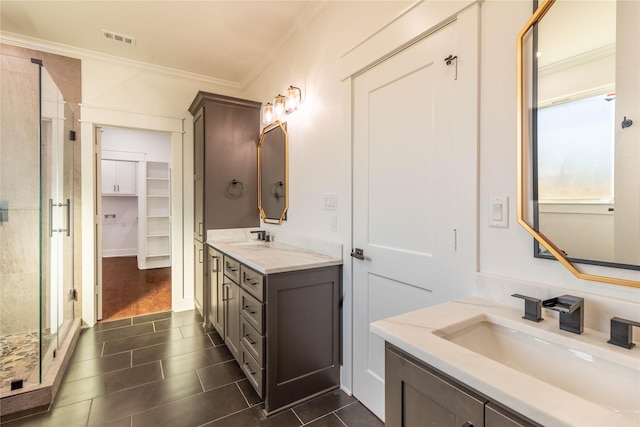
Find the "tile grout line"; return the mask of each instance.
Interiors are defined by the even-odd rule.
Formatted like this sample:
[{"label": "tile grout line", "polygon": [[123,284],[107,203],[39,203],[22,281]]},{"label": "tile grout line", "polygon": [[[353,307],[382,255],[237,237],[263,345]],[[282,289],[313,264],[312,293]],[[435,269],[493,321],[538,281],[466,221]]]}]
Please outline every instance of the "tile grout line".
[{"label": "tile grout line", "polygon": [[197,368],[194,372],[195,372],[202,389],[202,392],[204,392],[206,391],[203,383]]},{"label": "tile grout line", "polygon": [[240,392],[243,397],[245,401],[248,406],[249,407],[253,406],[249,403],[247,398],[245,394],[242,390],[239,384],[238,385],[238,381],[235,381],[234,383]]},{"label": "tile grout line", "polygon": [[291,409],[291,410],[295,416],[299,421],[301,424],[302,427],[305,424],[298,415],[294,408]]},{"label": "tile grout line", "polygon": [[337,411],[332,412],[332,413],[345,427],[349,427],[348,426],[340,417],[337,413]]}]

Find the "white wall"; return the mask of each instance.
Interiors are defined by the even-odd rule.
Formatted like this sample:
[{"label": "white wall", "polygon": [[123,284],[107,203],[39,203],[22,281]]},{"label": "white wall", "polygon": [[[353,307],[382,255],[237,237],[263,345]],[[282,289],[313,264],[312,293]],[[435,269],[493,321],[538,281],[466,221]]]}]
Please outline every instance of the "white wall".
[{"label": "white wall", "polygon": [[[138,198],[131,196],[104,196],[102,200],[103,226],[102,248],[104,257],[133,256],[137,256],[138,250]],[[110,215],[115,215],[112,221]]]},{"label": "white wall", "polygon": [[170,162],[171,158],[171,138],[169,133],[159,132],[153,132],[130,129],[114,128],[107,127],[102,128],[101,145],[101,150],[140,153],[144,153],[146,161]]},{"label": "white wall", "polygon": [[[618,316],[637,319],[640,308],[640,289],[581,280],[577,279],[558,262],[534,258],[532,238],[516,221],[516,98],[515,47],[517,34],[531,14],[531,3],[524,1],[486,1],[482,3],[481,64],[481,110],[479,200],[480,206],[479,231],[479,270],[476,293],[516,306],[521,304],[508,296],[513,292],[522,292],[541,298],[548,298],[566,292],[574,293],[585,297],[587,307],[585,320],[588,326],[608,331],[608,317],[613,313]],[[488,228],[487,199],[496,196],[510,196],[510,227],[506,229]],[[639,281],[638,272],[616,271],[612,274],[622,274]],[[611,269],[593,268],[595,274],[609,274]]]}]

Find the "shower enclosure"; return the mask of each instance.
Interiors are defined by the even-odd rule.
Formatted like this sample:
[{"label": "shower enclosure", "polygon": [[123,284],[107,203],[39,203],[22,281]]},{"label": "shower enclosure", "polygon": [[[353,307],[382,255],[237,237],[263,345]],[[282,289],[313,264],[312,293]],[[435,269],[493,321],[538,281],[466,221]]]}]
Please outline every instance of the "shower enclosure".
[{"label": "shower enclosure", "polygon": [[0,363],[1,395],[4,407],[6,397],[21,394],[37,388],[49,376],[49,367],[58,365],[56,357],[60,358],[60,346],[72,329],[76,294],[74,289],[73,218],[74,147],[73,116],[60,91],[43,65],[38,61],[2,54],[0,124],[0,338],[1,348]]}]

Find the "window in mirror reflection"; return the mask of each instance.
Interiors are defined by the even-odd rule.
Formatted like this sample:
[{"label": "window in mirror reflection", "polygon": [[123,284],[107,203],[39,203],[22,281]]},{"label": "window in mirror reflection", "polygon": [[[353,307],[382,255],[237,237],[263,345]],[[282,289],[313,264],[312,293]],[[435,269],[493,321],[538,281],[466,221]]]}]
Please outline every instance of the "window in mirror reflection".
[{"label": "window in mirror reflection", "polygon": [[587,98],[575,100],[538,109],[538,138],[537,142],[538,168],[538,199],[540,203],[567,202],[613,203],[614,192],[614,128],[615,96],[610,93]]}]

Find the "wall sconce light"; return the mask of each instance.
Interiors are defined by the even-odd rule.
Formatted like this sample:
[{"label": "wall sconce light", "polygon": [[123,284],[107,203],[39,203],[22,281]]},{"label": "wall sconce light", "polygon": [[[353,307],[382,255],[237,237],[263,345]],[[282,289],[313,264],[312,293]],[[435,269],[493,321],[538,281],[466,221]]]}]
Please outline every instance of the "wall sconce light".
[{"label": "wall sconce light", "polygon": [[262,109],[263,123],[266,125],[270,124],[277,120],[281,120],[286,114],[290,114],[297,110],[302,101],[302,96],[301,89],[290,85],[286,92],[286,96],[278,94],[273,100],[273,104],[269,102]]},{"label": "wall sconce light", "polygon": [[273,109],[275,117],[278,120],[284,116],[285,112],[285,97],[279,94],[275,97],[273,106],[274,105]]},{"label": "wall sconce light", "polygon": [[267,103],[263,108],[263,122],[264,124],[268,124],[272,123],[275,119],[274,117],[273,106],[271,103]]},{"label": "wall sconce light", "polygon": [[299,87],[289,86],[285,100],[285,113],[289,114],[297,110],[298,107],[301,102],[301,91]]}]

